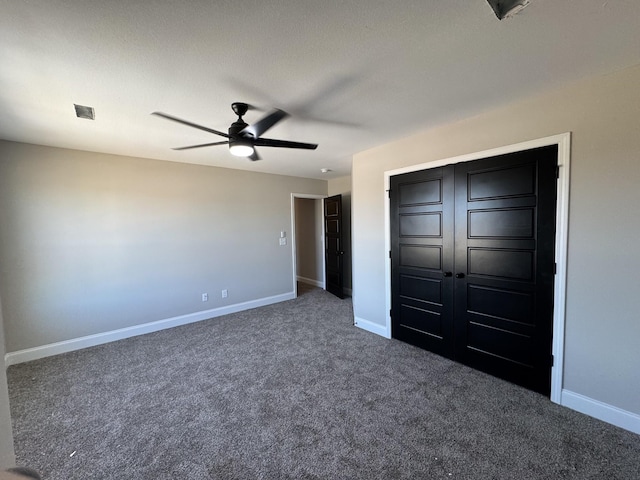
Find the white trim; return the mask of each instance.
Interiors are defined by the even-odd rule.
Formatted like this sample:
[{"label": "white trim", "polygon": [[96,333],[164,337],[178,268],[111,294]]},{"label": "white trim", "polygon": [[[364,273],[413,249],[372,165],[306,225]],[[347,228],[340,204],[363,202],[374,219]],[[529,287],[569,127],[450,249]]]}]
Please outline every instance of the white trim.
[{"label": "white trim", "polygon": [[[327,195],[291,193],[291,236],[292,268],[292,274],[293,282],[292,287],[294,292],[297,292],[296,283],[298,277],[297,272],[297,261],[296,257],[297,249],[296,237],[295,204],[295,198],[302,198],[320,200],[327,198]],[[317,286],[326,290],[326,266],[323,270],[323,280],[319,281],[320,284]],[[322,221],[321,242],[321,252],[325,252],[324,239],[324,221]],[[323,266],[325,263],[323,258],[323,260]]]},{"label": "white trim", "polygon": [[564,389],[562,391],[560,404],[566,407],[616,426],[630,431],[640,435],[640,415],[619,408],[590,398],[580,394]]},{"label": "white trim", "polygon": [[174,317],[106,332],[91,335],[8,353],[4,354],[5,367],[38,359],[124,339],[200,321],[293,299],[295,298],[295,291],[287,293],[212,309]]},{"label": "white trim", "polygon": [[384,325],[380,325],[358,317],[354,317],[354,324],[355,326],[364,330],[381,336],[390,339],[391,337],[391,333],[389,327]]},{"label": "white trim", "polygon": [[321,281],[308,278],[307,277],[297,276],[297,281],[300,282],[310,285],[322,288],[324,288],[324,283]]},{"label": "white trim", "polygon": [[[410,166],[384,172],[384,179],[385,231],[385,252],[389,252],[391,247],[390,232],[390,201],[387,193],[390,187],[390,178],[396,175],[485,158],[551,145],[558,145],[558,153],[559,179],[557,183],[556,223],[556,232],[555,253],[557,266],[556,279],[554,288],[553,336],[552,353],[554,357],[554,365],[551,372],[551,402],[560,403],[563,383],[564,348],[567,260],[569,196],[570,162],[570,152],[571,132],[565,133],[492,149]],[[386,330],[391,333],[391,261],[385,253],[385,278]]]},{"label": "white trim", "polygon": [[557,184],[556,225],[555,255],[556,259],[556,279],[554,286],[553,336],[552,345],[552,353],[554,357],[554,365],[551,372],[551,389],[550,400],[555,403],[561,403],[561,396],[563,387],[566,299],[569,217],[570,156],[571,148],[571,134],[566,132],[558,141],[558,156],[559,176]]}]

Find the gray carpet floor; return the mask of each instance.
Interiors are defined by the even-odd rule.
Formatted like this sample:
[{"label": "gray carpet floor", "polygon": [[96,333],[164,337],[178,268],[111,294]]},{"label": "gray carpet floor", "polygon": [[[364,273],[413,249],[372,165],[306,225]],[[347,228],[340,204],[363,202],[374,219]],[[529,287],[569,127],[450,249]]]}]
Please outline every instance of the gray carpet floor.
[{"label": "gray carpet floor", "polygon": [[89,479],[623,479],[640,479],[640,436],[551,403],[547,398],[400,342],[387,340],[354,327],[350,299],[340,300],[320,289],[303,289],[295,300],[10,367],[8,371],[18,464],[35,468],[48,480]]}]

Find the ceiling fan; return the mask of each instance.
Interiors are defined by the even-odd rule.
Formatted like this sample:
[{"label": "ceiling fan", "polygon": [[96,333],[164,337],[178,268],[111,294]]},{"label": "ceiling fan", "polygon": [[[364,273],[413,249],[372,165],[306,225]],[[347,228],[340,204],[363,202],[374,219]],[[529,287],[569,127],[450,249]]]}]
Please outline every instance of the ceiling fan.
[{"label": "ceiling fan", "polygon": [[255,147],[273,147],[315,150],[318,145],[314,144],[264,138],[260,136],[280,121],[289,116],[289,114],[279,109],[275,109],[250,126],[242,119],[250,107],[247,103],[235,102],[231,106],[238,118],[229,128],[227,133],[219,131],[157,111],[151,114],[227,138],[229,140],[175,148],[173,150],[182,150],[228,144],[230,152],[234,155],[248,158],[255,161],[260,159]]}]

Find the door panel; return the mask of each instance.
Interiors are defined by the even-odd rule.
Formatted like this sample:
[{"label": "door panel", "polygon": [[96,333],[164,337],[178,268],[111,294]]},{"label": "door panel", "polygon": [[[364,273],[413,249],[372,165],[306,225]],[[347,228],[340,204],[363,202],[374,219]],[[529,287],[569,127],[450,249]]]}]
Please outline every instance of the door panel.
[{"label": "door panel", "polygon": [[440,271],[442,266],[442,250],[440,246],[417,245],[400,245],[400,266],[408,268],[413,267]]},{"label": "door panel", "polygon": [[392,336],[427,349],[548,395],[550,388],[554,263],[557,147],[551,146],[391,177]]},{"label": "door panel", "polygon": [[467,251],[468,274],[480,277],[491,277],[500,278],[506,280],[522,280],[531,281],[533,277],[533,253],[530,251],[522,251],[502,249],[483,248],[469,247]]},{"label": "door panel", "polygon": [[400,290],[405,298],[411,300],[425,302],[437,305],[442,305],[442,281],[438,279],[423,278],[409,275],[400,275]]},{"label": "door panel", "polygon": [[441,315],[439,312],[410,305],[406,303],[401,306],[401,311],[403,319],[402,328],[415,330],[418,333],[432,337],[432,339],[442,340],[444,335]]},{"label": "door panel", "polygon": [[[520,165],[490,169],[486,171],[479,170],[475,172],[467,172],[468,197],[469,201],[488,200],[496,198],[506,198],[514,196],[531,195],[535,195],[535,165],[527,164],[529,165]],[[469,163],[460,164],[456,169],[464,171]],[[508,156],[492,157],[499,162],[501,158]],[[490,160],[489,158],[488,163],[495,163]],[[519,155],[519,153],[507,155]],[[479,162],[485,162],[484,159]]]},{"label": "door panel", "polygon": [[535,302],[535,294],[532,292],[519,292],[477,285],[469,285],[467,289],[467,308],[470,312],[487,317],[487,323],[491,319],[498,321],[516,322],[527,325],[531,325],[530,320],[530,312],[533,310]]},{"label": "door panel", "polygon": [[470,212],[469,217],[469,237],[491,237],[514,238],[533,238],[534,232],[534,214],[535,210],[531,208],[520,209],[502,210],[497,209],[485,211],[481,210]]},{"label": "door panel", "polygon": [[406,207],[414,205],[441,205],[443,193],[442,178],[436,178],[434,179],[424,179],[426,180],[399,184],[398,194],[399,196],[399,205]]},{"label": "door panel", "polygon": [[440,211],[436,213],[427,213],[417,214],[401,215],[399,220],[400,224],[400,235],[406,238],[413,236],[420,237],[441,237],[442,234],[441,227],[442,220]]}]

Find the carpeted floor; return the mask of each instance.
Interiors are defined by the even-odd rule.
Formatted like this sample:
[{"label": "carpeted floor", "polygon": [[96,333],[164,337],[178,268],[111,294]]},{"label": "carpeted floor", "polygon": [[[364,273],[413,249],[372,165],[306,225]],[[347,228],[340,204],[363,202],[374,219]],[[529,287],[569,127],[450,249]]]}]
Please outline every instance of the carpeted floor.
[{"label": "carpeted floor", "polygon": [[11,367],[8,371],[16,450],[19,465],[34,467],[48,480],[93,479],[470,479],[640,479],[640,437],[551,403],[547,398],[394,340],[390,341],[354,327],[350,299],[340,300],[322,290],[302,288],[295,300]]}]

